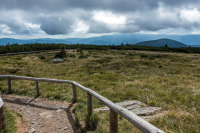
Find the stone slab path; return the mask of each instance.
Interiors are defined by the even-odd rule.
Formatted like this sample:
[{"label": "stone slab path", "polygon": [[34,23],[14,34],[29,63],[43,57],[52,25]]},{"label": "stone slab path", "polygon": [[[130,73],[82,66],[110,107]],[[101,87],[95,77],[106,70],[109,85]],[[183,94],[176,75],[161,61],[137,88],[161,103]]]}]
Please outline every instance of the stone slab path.
[{"label": "stone slab path", "polygon": [[[162,111],[162,108],[158,107],[149,107],[145,104],[139,101],[135,100],[128,100],[126,101],[115,103],[116,104],[134,113],[144,119],[148,121],[149,120],[156,117],[160,116],[164,114],[164,111]],[[106,105],[105,107],[101,107],[93,110],[97,112],[102,111],[108,111],[110,110]]]},{"label": "stone slab path", "polygon": [[75,116],[73,112],[74,104],[72,104],[65,102],[55,101],[51,101],[43,99],[31,97],[23,96],[8,95],[4,95],[2,98],[4,102],[4,106],[13,111],[22,115],[25,126],[25,130],[23,131],[30,133],[80,133],[80,131],[78,127],[75,122]]}]

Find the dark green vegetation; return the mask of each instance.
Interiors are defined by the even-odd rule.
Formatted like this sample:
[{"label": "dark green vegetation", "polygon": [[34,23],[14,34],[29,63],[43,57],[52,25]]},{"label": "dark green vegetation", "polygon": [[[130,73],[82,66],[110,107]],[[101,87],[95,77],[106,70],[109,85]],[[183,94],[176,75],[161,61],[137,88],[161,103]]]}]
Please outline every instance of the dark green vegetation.
[{"label": "dark green vegetation", "polygon": [[[166,132],[200,132],[200,88],[200,84],[199,80],[200,74],[200,55],[196,54],[177,53],[169,52],[136,51],[132,50],[86,50],[82,48],[84,50],[66,50],[67,54],[76,56],[74,58],[66,57],[62,63],[50,63],[50,59],[54,58],[57,52],[45,52],[36,54],[9,56],[4,56],[0,57],[0,75],[11,74],[25,76],[29,76],[41,78],[48,78],[68,80],[73,80],[93,90],[114,102],[120,102],[126,100],[138,100],[145,103],[150,106],[162,107],[166,112],[164,116],[152,120],[149,122]],[[87,110],[86,108],[87,94],[78,88],[77,89],[78,103],[75,109],[77,119],[80,123],[85,122],[89,124],[91,129],[97,129],[90,132],[109,132],[109,112],[103,112],[95,113],[93,118],[86,119]],[[40,98],[44,97],[52,100],[56,99],[62,101],[66,100],[70,102],[72,99],[72,86],[68,84],[60,84],[45,82],[39,82],[40,92]],[[36,82],[30,81],[17,80],[13,79],[12,82],[13,94],[23,95],[36,96],[35,83]],[[139,132],[135,127],[119,115],[119,132]],[[2,93],[7,93],[7,79],[0,79],[0,89]],[[95,108],[103,106],[99,101],[93,98],[93,107]],[[85,58],[79,58],[82,54],[88,56]],[[120,46],[113,46],[113,48],[124,48]],[[82,131],[88,128],[82,125]],[[39,59],[41,55],[47,59]],[[136,47],[139,48],[149,48],[147,47]],[[133,46],[123,46],[128,48]],[[95,127],[97,122],[98,122],[97,127]],[[96,46],[100,48],[102,46]]]},{"label": "dark green vegetation", "polygon": [[[168,46],[171,44],[167,44],[167,47],[163,46],[164,47],[151,47],[147,45],[145,46],[141,46],[133,45],[126,43],[128,44],[115,45],[93,45],[75,44],[52,44],[42,44],[37,43],[33,44],[26,44],[22,45],[16,44],[8,44],[4,46],[0,46],[0,54],[10,53],[21,52],[37,51],[42,50],[46,50],[61,49],[64,45],[65,49],[74,49],[93,50],[134,50],[153,51],[158,51],[173,52],[192,53],[200,53],[200,48],[187,47],[179,48],[172,48]],[[165,42],[164,45],[166,45]]]},{"label": "dark green vegetation", "polygon": [[5,113],[6,117],[7,128],[4,130],[0,130],[0,133],[14,133],[16,130],[17,129],[15,119],[16,119],[11,112],[6,109],[8,108],[4,108]]},{"label": "dark green vegetation", "polygon": [[65,47],[63,45],[61,51],[56,54],[55,57],[56,58],[65,58],[67,55],[65,51]]}]

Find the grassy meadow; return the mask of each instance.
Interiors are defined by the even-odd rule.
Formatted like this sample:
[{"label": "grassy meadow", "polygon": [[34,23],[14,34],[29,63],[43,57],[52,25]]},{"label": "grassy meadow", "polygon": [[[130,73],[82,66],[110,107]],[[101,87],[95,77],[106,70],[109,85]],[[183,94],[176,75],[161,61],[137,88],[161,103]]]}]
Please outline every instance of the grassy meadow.
[{"label": "grassy meadow", "polygon": [[[93,90],[114,102],[120,102],[126,100],[138,100],[145,103],[150,106],[162,107],[163,110],[168,112],[163,116],[152,120],[149,122],[166,132],[179,132],[183,133],[190,132],[200,132],[200,58],[200,54],[191,54],[167,52],[136,51],[132,50],[83,50],[83,54],[74,50],[65,50],[70,56],[63,59],[66,61],[59,63],[51,63],[50,60],[54,58],[56,52],[47,52],[35,54],[8,56],[0,56],[0,75],[15,75],[32,77],[71,80],[75,81]],[[87,96],[85,92],[77,88],[78,94],[78,103],[75,111],[77,116],[77,120],[82,126],[82,131],[101,133],[105,132],[109,132],[109,112],[100,112],[94,114],[94,122],[90,126],[95,128],[96,120],[98,123],[96,129],[89,131],[84,126],[83,122],[87,113],[86,104]],[[68,84],[63,84],[44,82],[39,82],[41,98],[47,98],[51,100],[72,101],[72,86]],[[31,81],[20,80],[12,79],[12,85],[13,93],[19,95],[36,96],[35,82]],[[119,132],[128,133],[141,132],[126,120],[119,115]],[[7,93],[7,79],[0,79],[0,89],[2,93]],[[101,107],[104,105],[93,98],[93,108]],[[44,56],[46,58],[40,58]]]}]

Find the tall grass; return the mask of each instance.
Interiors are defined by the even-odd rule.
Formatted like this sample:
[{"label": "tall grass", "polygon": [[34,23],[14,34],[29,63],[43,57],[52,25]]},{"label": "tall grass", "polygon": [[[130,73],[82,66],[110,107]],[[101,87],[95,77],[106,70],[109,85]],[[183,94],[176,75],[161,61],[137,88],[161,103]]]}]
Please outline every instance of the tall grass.
[{"label": "tall grass", "polygon": [[[198,54],[169,53],[137,51],[128,50],[128,51],[123,50],[123,55],[121,50],[109,50],[105,51],[91,50],[89,51],[83,50],[84,55],[91,55],[86,58],[79,58],[80,52],[70,51],[67,52],[76,56],[72,58],[70,57],[64,58],[65,61],[61,63],[51,63],[50,60],[55,56],[56,52],[24,55],[8,56],[0,57],[0,74],[11,74],[44,78],[63,79],[75,81],[93,90],[114,102],[120,102],[126,100],[138,100],[145,103],[150,106],[155,106],[162,107],[167,113],[163,117],[149,121],[159,128],[167,132],[200,132],[199,120],[200,108],[200,84],[199,80],[200,74],[200,61],[191,57],[200,57]],[[72,97],[72,86],[68,84],[57,84],[45,82],[39,82],[41,97],[48,98],[52,100],[54,99],[71,101]],[[35,83],[31,81],[12,80],[12,87],[15,94],[34,96],[36,96]],[[76,110],[76,115],[79,120],[84,122],[87,111],[86,108],[86,93],[79,89],[77,89],[78,93],[78,104]],[[106,111],[97,113],[98,119],[97,129],[90,132],[105,132],[109,131],[109,115]],[[123,118],[119,116],[119,132],[139,132],[137,129]],[[6,79],[0,79],[0,86],[1,92],[6,93],[7,91],[7,83]],[[93,107],[95,108],[103,106],[101,103],[94,99],[93,102]],[[45,59],[40,59],[41,54],[47,58]]]}]

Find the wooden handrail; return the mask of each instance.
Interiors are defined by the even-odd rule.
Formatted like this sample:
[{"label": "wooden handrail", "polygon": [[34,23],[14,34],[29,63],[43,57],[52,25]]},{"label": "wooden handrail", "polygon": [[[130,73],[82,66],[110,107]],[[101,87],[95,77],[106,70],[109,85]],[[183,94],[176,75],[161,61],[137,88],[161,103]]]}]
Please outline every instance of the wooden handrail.
[{"label": "wooden handrail", "polygon": [[67,83],[72,84],[73,92],[73,102],[77,101],[77,96],[76,87],[78,87],[84,91],[87,92],[87,102],[88,116],[89,118],[92,114],[92,96],[99,100],[101,102],[105,105],[109,107],[111,111],[110,112],[110,133],[116,133],[118,130],[118,119],[117,114],[118,114],[125,118],[139,129],[145,133],[163,133],[165,132],[161,130],[149,123],[133,113],[124,108],[123,108],[104,97],[92,90],[79,84],[74,81],[64,80],[53,79],[39,78],[29,77],[10,75],[0,75],[0,78],[8,78],[8,87],[11,92],[12,92],[11,85],[11,80],[12,78],[17,79],[29,80],[33,81],[37,81],[36,84],[37,94],[39,94],[39,92],[38,81],[42,81],[60,83]]}]

